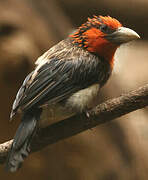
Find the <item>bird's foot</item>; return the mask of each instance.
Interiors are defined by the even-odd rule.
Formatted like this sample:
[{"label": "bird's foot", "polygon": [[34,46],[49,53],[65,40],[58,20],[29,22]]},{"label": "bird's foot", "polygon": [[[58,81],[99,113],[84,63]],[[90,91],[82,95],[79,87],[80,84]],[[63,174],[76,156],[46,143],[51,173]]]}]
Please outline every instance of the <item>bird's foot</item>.
[{"label": "bird's foot", "polygon": [[[92,123],[90,122],[94,120],[90,118],[90,113],[88,109],[86,112],[85,110],[86,120],[86,126],[88,126]],[[91,127],[90,130],[93,130]]]}]

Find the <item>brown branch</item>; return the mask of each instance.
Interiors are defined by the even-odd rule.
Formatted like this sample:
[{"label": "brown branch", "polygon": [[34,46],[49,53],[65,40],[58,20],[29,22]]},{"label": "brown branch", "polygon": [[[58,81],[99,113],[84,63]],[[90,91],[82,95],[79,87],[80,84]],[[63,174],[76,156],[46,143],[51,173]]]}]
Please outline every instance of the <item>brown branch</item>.
[{"label": "brown branch", "polygon": [[[144,86],[139,88],[138,89],[128,93],[122,95],[117,98],[112,99],[105,102],[97,106],[89,112],[89,118],[84,114],[77,115],[65,120],[59,122],[49,126],[49,127],[39,130],[33,140],[31,146],[31,150],[32,152],[37,151],[48,145],[58,142],[58,141],[72,136],[101,124],[108,122],[116,118],[138,109],[143,108],[148,105],[148,84]],[[0,163],[4,163],[6,157],[11,145],[12,141],[13,140],[11,140],[0,145]]]}]

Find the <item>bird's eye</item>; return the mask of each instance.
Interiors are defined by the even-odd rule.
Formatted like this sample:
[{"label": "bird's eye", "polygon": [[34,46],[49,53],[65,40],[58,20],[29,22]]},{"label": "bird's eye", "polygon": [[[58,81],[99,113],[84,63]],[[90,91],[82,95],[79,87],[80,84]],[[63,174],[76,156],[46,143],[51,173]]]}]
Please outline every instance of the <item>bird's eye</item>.
[{"label": "bird's eye", "polygon": [[107,25],[106,24],[102,24],[100,27],[100,29],[101,31],[106,33],[108,30],[109,29]]}]

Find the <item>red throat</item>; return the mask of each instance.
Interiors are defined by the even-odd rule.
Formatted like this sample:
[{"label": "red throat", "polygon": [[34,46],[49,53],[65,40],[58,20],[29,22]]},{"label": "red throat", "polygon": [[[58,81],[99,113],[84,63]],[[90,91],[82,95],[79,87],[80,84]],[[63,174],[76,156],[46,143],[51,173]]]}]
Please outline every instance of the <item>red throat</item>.
[{"label": "red throat", "polygon": [[104,33],[103,33],[99,30],[95,28],[92,28],[90,29],[85,32],[84,31],[84,36],[87,37],[86,40],[87,47],[86,47],[89,52],[92,52],[97,54],[101,56],[110,63],[111,67],[113,67],[114,61],[114,55],[116,50],[118,46],[114,44],[113,44],[106,39],[104,37]]}]

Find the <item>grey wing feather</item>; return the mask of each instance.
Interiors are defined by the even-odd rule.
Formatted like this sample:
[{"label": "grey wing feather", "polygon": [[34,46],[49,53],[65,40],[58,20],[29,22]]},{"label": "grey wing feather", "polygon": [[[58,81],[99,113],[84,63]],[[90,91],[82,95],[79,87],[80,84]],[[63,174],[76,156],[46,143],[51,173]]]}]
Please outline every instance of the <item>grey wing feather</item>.
[{"label": "grey wing feather", "polygon": [[23,96],[26,89],[27,84],[31,77],[33,73],[32,71],[25,79],[23,83],[16,96],[15,100],[13,104],[12,109],[10,116],[10,121],[12,118],[16,113],[16,109],[18,106],[20,101]]},{"label": "grey wing feather", "polygon": [[[45,64],[38,70],[37,74],[31,82],[30,84],[29,81],[32,77],[33,74],[34,76],[34,72],[30,73],[26,78],[23,83],[22,87],[19,90],[15,99],[10,117],[12,118],[18,110],[19,108],[24,111],[26,111],[31,108],[35,106],[38,106],[43,104],[49,100],[49,104],[50,103],[50,99],[54,103],[54,99],[59,102],[61,100],[77,89],[79,89],[78,87],[74,87],[72,86],[72,82],[67,83],[67,81],[69,81],[69,76],[68,74],[72,68],[72,64],[70,63],[64,63],[64,61],[61,61],[54,59],[49,62]],[[65,86],[66,83],[68,87],[63,87]]]},{"label": "grey wing feather", "polygon": [[[36,108],[41,106],[47,103],[49,104],[58,102],[62,101],[69,96],[75,92],[79,90],[87,87],[93,84],[94,83],[98,82],[98,66],[101,66],[95,62],[97,61],[92,61],[93,65],[87,64],[85,59],[78,59],[80,60],[75,59],[65,60],[52,59],[48,62],[47,62],[39,68],[36,74],[34,75],[34,72],[28,75],[18,93],[14,102],[14,103],[11,116],[13,116],[19,109],[23,111],[27,111],[31,109],[32,108]],[[34,77],[32,81],[32,76],[34,76]]]}]

